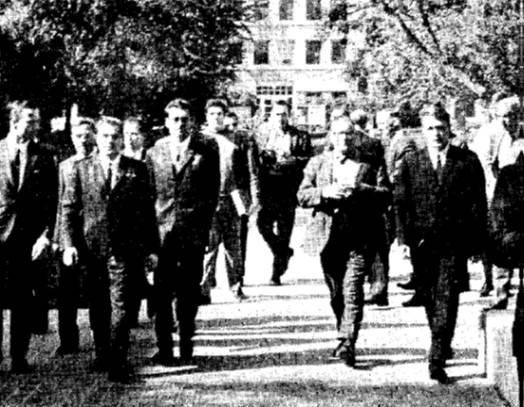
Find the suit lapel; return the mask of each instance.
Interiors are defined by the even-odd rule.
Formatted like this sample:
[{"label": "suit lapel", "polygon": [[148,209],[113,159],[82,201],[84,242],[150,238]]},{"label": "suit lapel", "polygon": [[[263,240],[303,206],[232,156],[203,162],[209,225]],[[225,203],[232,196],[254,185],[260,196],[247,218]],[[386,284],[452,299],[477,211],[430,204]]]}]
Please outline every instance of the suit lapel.
[{"label": "suit lapel", "polygon": [[193,146],[194,142],[193,136],[190,137],[192,137],[190,141],[187,149],[179,165],[179,167],[177,173],[180,174],[184,171],[187,166],[193,159],[195,154],[194,145]]},{"label": "suit lapel", "polygon": [[23,176],[20,177],[20,181],[19,190],[23,187],[27,180],[28,176],[32,173],[38,158],[38,154],[36,150],[38,147],[33,142],[29,142],[27,149],[27,161],[24,170]]},{"label": "suit lapel", "polygon": [[13,179],[13,175],[11,169],[10,160],[7,141],[4,138],[0,143],[0,162],[2,166],[2,172],[7,178],[11,186],[14,187]]}]

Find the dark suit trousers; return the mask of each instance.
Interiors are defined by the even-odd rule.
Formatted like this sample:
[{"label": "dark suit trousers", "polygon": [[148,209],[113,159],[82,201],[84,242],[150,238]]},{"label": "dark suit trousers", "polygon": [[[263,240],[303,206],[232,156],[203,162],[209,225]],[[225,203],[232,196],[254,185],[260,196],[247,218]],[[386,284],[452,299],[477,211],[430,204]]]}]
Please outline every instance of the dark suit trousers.
[{"label": "dark suit trousers", "polygon": [[451,344],[454,334],[456,323],[459,303],[460,285],[457,281],[457,277],[458,273],[462,273],[467,264],[467,259],[460,256],[450,256],[440,257],[426,253],[421,268],[425,273],[425,278],[423,288],[427,301],[425,306],[427,318],[431,333],[431,345],[429,353],[429,363],[434,366],[443,367],[451,349]]},{"label": "dark suit trousers", "polygon": [[173,320],[172,315],[173,293],[175,300],[175,313],[178,324],[178,329],[180,340],[181,353],[185,345],[191,344],[195,331],[195,321],[198,310],[200,295],[200,284],[203,272],[204,248],[184,245],[168,237],[161,251],[158,270],[155,274],[155,285],[154,289],[156,310],[155,327],[158,349],[161,354],[171,356],[173,347],[172,330]]},{"label": "dark suit trousers", "polygon": [[13,362],[16,363],[25,359],[29,346],[33,323],[34,299],[32,283],[33,269],[34,264],[31,260],[31,254],[32,246],[25,244],[19,244],[13,243],[2,248],[5,252],[1,265],[2,273],[7,273],[8,277],[8,291],[4,287],[2,294],[2,302],[4,307],[9,306],[11,310],[10,317],[10,354]]},{"label": "dark suit trousers", "polygon": [[326,283],[330,292],[330,303],[336,318],[338,339],[347,339],[355,343],[358,337],[361,322],[363,317],[364,297],[364,280],[373,259],[374,252],[366,249],[351,249],[348,245],[346,240],[331,239],[321,253],[320,257]]},{"label": "dark suit trousers", "polygon": [[296,202],[291,199],[287,199],[279,200],[276,196],[273,201],[265,200],[262,204],[261,208],[258,214],[257,225],[260,233],[270,248],[274,256],[273,269],[273,273],[274,277],[279,277],[284,274],[287,268],[287,263],[286,258],[289,251],[289,246],[294,224],[295,216]]},{"label": "dark suit trousers", "polygon": [[77,314],[79,299],[79,266],[67,267],[60,261],[59,268],[58,295],[58,330],[60,341],[60,346],[65,349],[74,350],[79,347],[79,330],[77,322]]}]

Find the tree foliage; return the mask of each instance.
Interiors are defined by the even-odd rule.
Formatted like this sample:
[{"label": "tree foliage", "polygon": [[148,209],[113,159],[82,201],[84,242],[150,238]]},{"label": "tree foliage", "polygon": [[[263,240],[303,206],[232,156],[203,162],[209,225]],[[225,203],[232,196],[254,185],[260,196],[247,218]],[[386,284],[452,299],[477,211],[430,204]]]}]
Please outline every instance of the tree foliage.
[{"label": "tree foliage", "polygon": [[518,41],[519,35],[518,18],[518,0],[371,0],[359,1],[341,0],[332,7],[329,15],[328,28],[345,34],[349,42],[355,29],[365,33],[365,42],[359,51],[357,59],[348,64],[349,76],[353,78],[365,78],[375,86],[372,103],[389,107],[407,98],[415,103],[431,98],[455,97],[462,98],[488,97],[497,92],[516,92],[518,88]]},{"label": "tree foliage", "polygon": [[247,34],[242,22],[245,10],[236,0],[10,0],[0,4],[0,91],[11,98],[24,97],[36,98],[44,104],[60,110],[76,102],[87,113],[120,114],[142,112],[147,114],[162,113],[161,106],[175,94],[198,102],[215,93],[218,84],[233,75],[235,42]]}]

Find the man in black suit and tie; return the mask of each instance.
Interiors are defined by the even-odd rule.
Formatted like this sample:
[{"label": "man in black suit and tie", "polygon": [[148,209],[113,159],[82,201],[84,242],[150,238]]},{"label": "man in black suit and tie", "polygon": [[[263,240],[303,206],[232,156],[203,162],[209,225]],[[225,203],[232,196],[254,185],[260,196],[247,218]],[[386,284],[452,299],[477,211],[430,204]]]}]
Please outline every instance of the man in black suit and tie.
[{"label": "man in black suit and tie", "polygon": [[467,270],[467,258],[481,254],[485,243],[487,209],[484,174],[479,160],[473,152],[450,145],[450,117],[441,104],[437,103],[428,106],[421,111],[422,130],[426,140],[426,147],[422,149],[413,148],[405,152],[395,174],[394,204],[397,221],[397,238],[403,250],[408,251],[407,246],[416,249],[411,252],[412,259],[418,262],[415,279],[420,286],[419,292],[424,293],[424,304],[431,333],[431,347],[429,353],[429,367],[430,377],[442,383],[448,383],[449,379],[444,369],[446,360],[453,356],[451,345],[456,323],[460,292],[469,289],[469,276]]},{"label": "man in black suit and tie", "polygon": [[[194,127],[191,105],[183,99],[176,99],[167,104],[165,124],[169,132],[169,136],[162,138],[148,151],[146,160],[156,192],[156,211],[160,235],[161,246],[158,270],[155,273],[154,287],[156,303],[155,309],[156,313],[155,328],[157,337],[158,353],[153,356],[153,362],[164,365],[172,365],[178,362],[185,364],[192,362],[193,352],[193,338],[200,296],[200,284],[203,274],[204,251],[208,243],[211,221],[217,205],[220,181],[220,172],[218,147],[215,140],[203,137]],[[178,361],[173,358],[172,319],[172,304],[174,294],[176,305],[176,317],[178,325],[180,357]]]},{"label": "man in black suit and tie", "polygon": [[[79,351],[79,329],[77,323],[77,311],[79,306],[80,290],[85,272],[85,268],[77,265],[73,267],[65,267],[60,260],[59,268],[58,289],[58,329],[60,344],[56,351],[57,356],[75,353]],[[75,163],[91,155],[95,147],[95,122],[89,118],[81,117],[71,124],[71,139],[76,154],[59,163],[59,202],[54,233],[54,241],[58,248],[60,255],[64,250],[64,239],[61,220],[60,206],[65,190],[65,182],[73,171]]]},{"label": "man in black suit and tie", "polygon": [[[24,373],[30,369],[26,357],[31,335],[34,302],[33,287],[35,268],[35,261],[41,258],[49,248],[56,214],[58,181],[56,164],[52,153],[34,141],[39,128],[39,110],[27,102],[13,102],[10,107],[10,124],[8,136],[0,142],[0,198],[3,204],[0,208],[0,269],[2,306],[11,308],[10,336],[11,370],[16,373]],[[0,317],[0,334],[3,325]]]},{"label": "man in black suit and tie", "polygon": [[[88,265],[89,283],[90,320],[94,338],[96,355],[95,369],[109,371],[109,380],[127,382],[130,378],[130,370],[127,361],[131,311],[139,293],[137,287],[141,284],[145,261],[151,269],[157,265],[158,235],[146,164],[121,155],[122,141],[122,124],[120,120],[105,116],[98,121],[96,140],[99,154],[75,162],[73,171],[67,179],[61,210],[64,233],[64,248],[63,261],[66,266],[75,265],[80,259],[81,254]],[[80,247],[86,248],[83,252],[78,251]]]}]

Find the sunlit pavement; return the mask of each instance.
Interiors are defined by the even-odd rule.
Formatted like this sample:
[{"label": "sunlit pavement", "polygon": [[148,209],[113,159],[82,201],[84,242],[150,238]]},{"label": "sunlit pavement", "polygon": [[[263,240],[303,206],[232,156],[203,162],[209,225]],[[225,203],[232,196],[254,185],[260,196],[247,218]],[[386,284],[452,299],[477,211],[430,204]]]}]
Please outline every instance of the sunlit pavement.
[{"label": "sunlit pavement", "polygon": [[[456,383],[443,387],[429,379],[425,357],[429,342],[429,331],[422,308],[402,308],[401,302],[407,300],[410,294],[397,288],[396,283],[405,279],[409,272],[409,263],[393,251],[389,307],[366,306],[361,333],[357,345],[357,362],[355,370],[327,359],[336,344],[334,324],[318,260],[305,255],[300,249],[304,228],[299,219],[292,243],[296,253],[280,287],[266,286],[270,276],[271,255],[256,232],[250,235],[245,291],[248,300],[237,302],[225,286],[223,270],[218,275],[219,287],[212,292],[213,303],[199,309],[194,366],[167,368],[149,365],[148,359],[155,351],[152,325],[142,311],[140,327],[133,331],[131,360],[137,371],[136,381],[128,386],[111,384],[103,376],[90,372],[86,366],[93,357],[86,313],[82,313],[82,351],[80,356],[58,359],[51,357],[56,344],[56,320],[53,311],[51,334],[34,338],[30,360],[38,367],[36,373],[26,376],[13,376],[5,372],[0,379],[0,405],[68,405],[147,406],[151,405],[212,406],[504,406],[503,402],[483,376],[483,370],[477,363],[479,310],[490,300],[480,300],[477,291],[481,284],[481,268],[477,265],[471,266],[473,291],[462,295],[457,329],[453,345],[455,356],[446,370]],[[1,367],[6,372],[9,364],[4,361]]]}]

